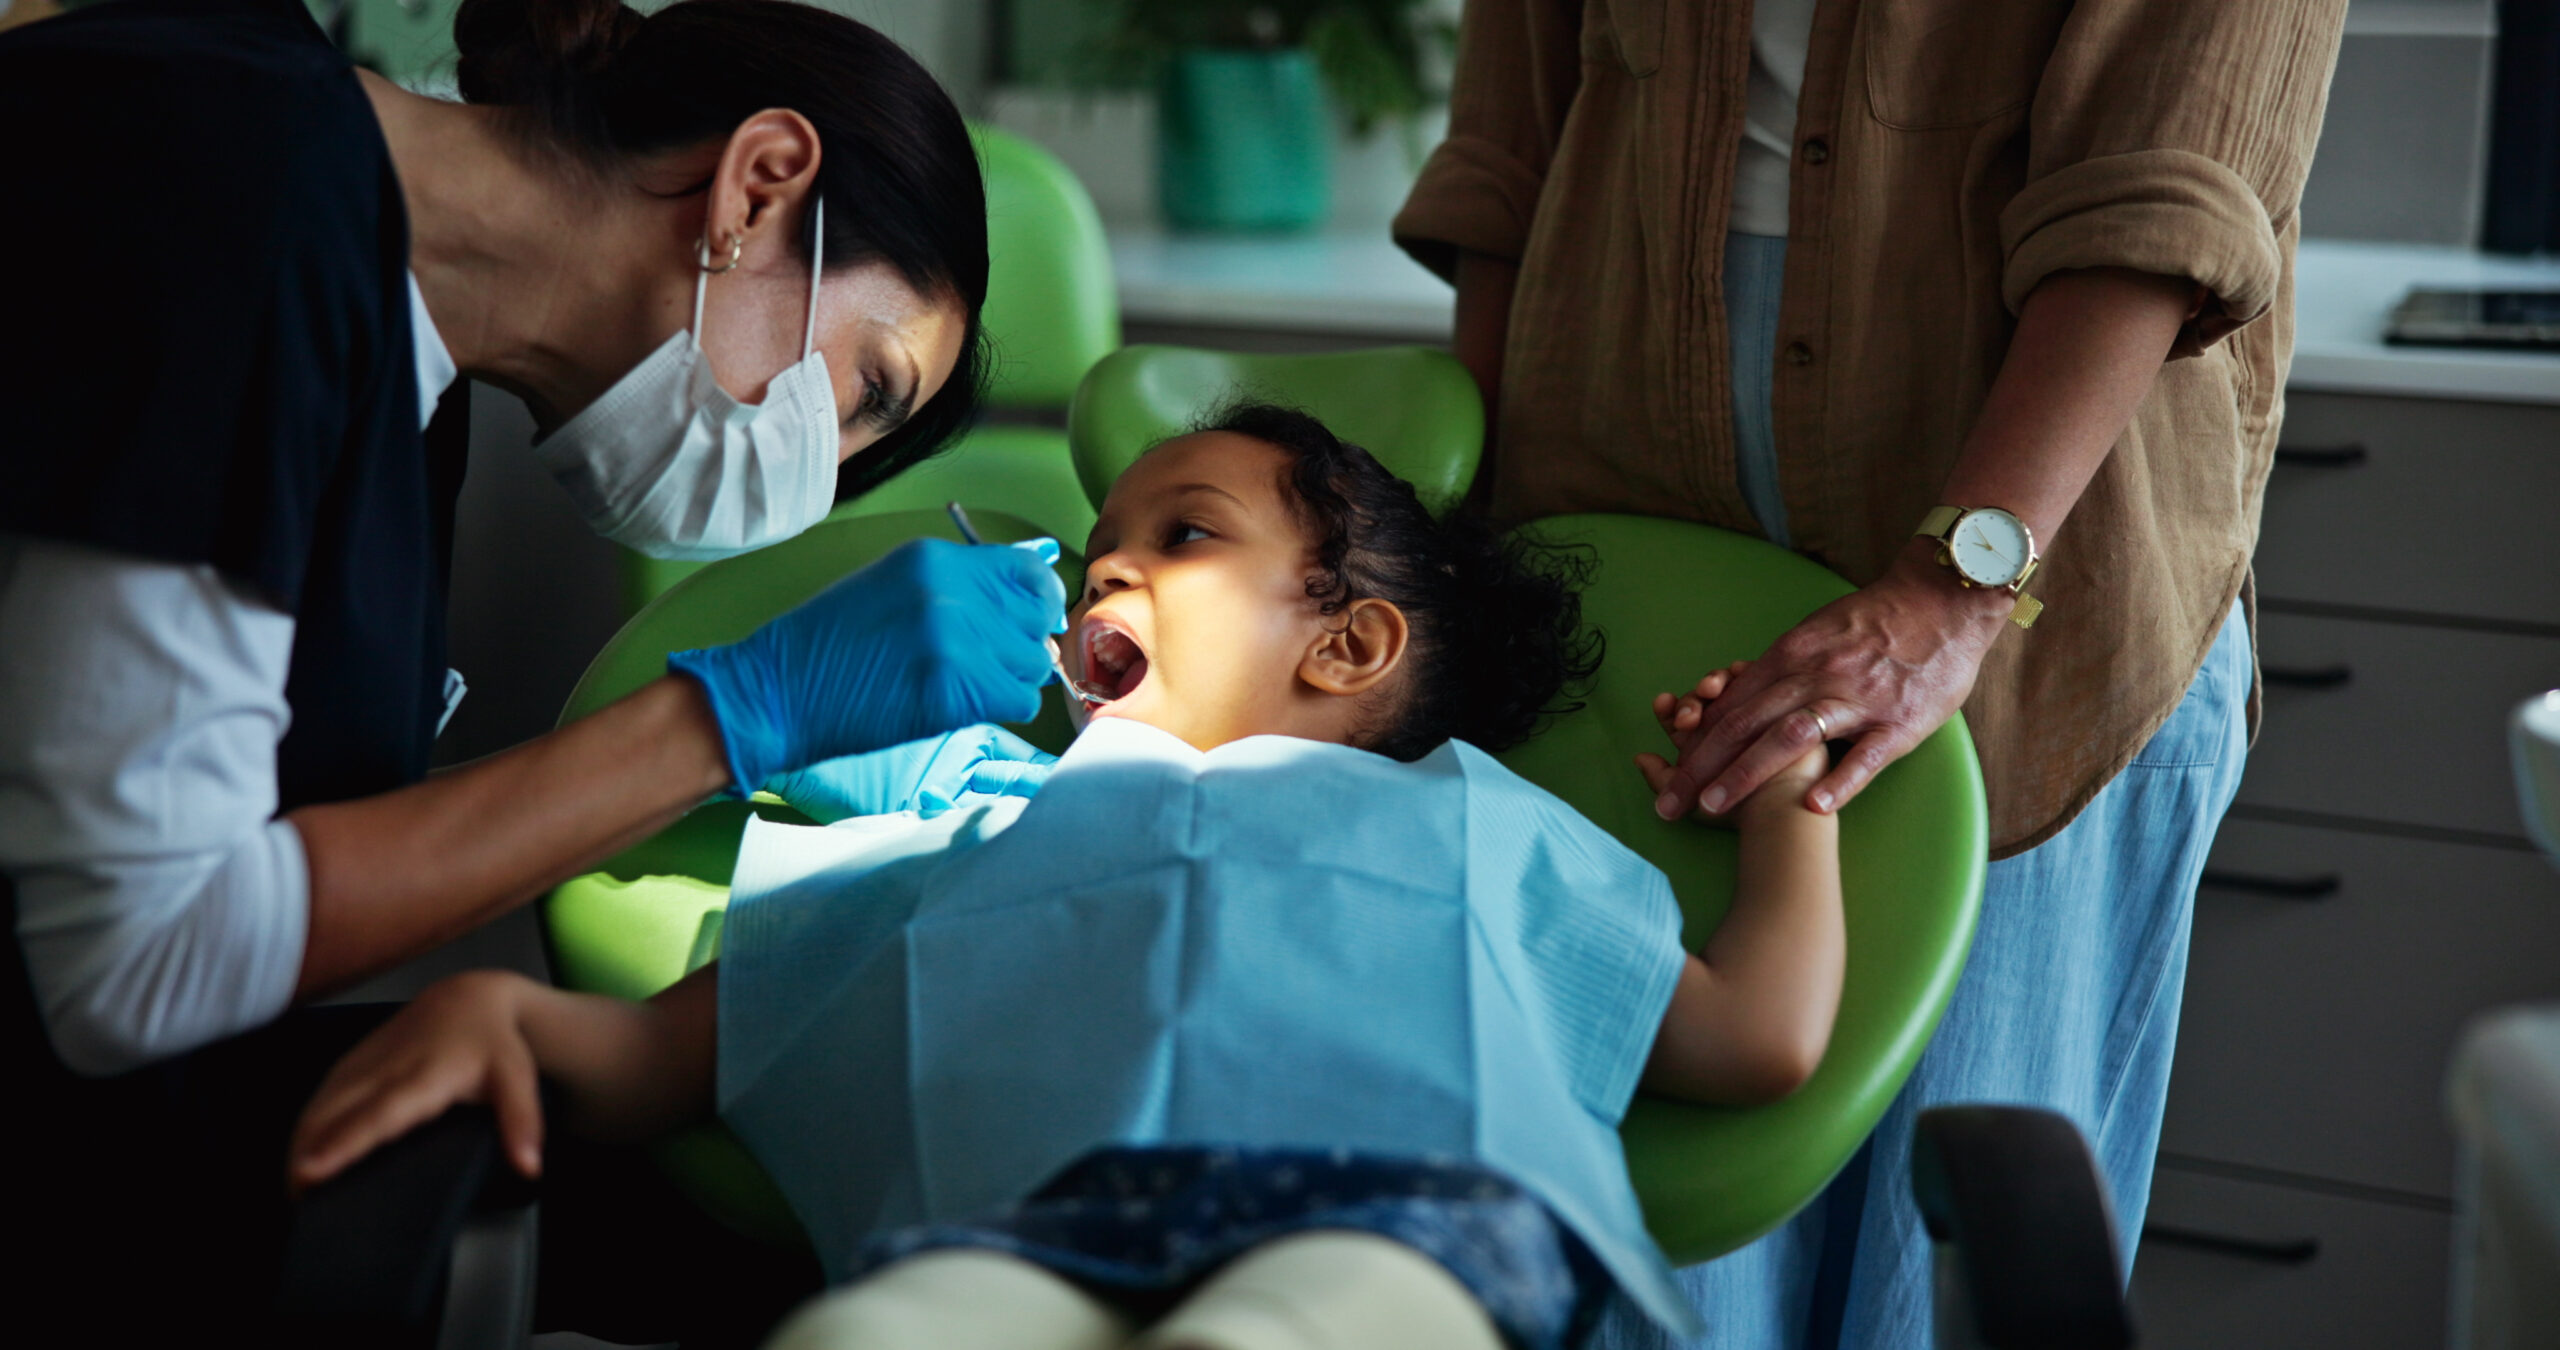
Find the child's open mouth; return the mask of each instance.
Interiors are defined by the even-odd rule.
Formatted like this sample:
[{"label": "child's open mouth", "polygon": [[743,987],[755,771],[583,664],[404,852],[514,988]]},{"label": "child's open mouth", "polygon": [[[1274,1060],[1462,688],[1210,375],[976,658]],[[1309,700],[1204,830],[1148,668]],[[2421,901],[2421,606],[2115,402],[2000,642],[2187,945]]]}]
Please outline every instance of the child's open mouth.
[{"label": "child's open mouth", "polygon": [[1149,667],[1148,658],[1133,637],[1106,619],[1088,618],[1082,628],[1082,664],[1087,682],[1109,691],[1114,700],[1126,697],[1143,682]]}]

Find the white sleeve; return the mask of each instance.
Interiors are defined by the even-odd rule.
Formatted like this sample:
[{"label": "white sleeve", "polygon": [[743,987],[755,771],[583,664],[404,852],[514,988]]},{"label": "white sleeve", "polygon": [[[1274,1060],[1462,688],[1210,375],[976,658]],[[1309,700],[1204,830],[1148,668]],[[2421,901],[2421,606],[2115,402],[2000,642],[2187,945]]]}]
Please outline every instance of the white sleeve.
[{"label": "white sleeve", "polygon": [[18,937],[55,1052],[75,1071],[99,1075],[138,1066],[261,1024],[286,1009],[297,981],[308,923],[308,869],[299,833],[277,818],[276,750],[290,719],[284,695],[295,621],[206,566],[178,565],[19,535],[0,534],[0,805],[0,871],[15,884]]}]

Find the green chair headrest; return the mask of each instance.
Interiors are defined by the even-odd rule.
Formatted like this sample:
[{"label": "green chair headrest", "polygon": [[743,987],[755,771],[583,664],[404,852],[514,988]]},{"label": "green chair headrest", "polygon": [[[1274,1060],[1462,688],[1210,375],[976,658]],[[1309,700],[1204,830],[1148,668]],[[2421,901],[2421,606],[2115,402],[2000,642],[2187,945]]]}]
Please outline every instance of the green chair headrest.
[{"label": "green chair headrest", "polygon": [[994,347],[988,403],[995,408],[1053,409],[1065,405],[1092,364],[1121,345],[1117,295],[1106,236],[1090,194],[1061,161],[1034,143],[996,128],[974,124],[971,129],[981,155],[988,210],[989,280],[981,321]]},{"label": "green chair headrest", "polygon": [[1480,394],[1464,367],[1442,350],[1416,346],[1306,355],[1243,354],[1144,344],[1124,348],[1098,363],[1079,387],[1069,412],[1069,433],[1079,479],[1097,509],[1119,474],[1155,443],[1185,432],[1222,405],[1240,398],[1282,403],[1311,413],[1343,439],[1363,447],[1408,482],[1435,515],[1463,499],[1479,462],[1484,426]]}]

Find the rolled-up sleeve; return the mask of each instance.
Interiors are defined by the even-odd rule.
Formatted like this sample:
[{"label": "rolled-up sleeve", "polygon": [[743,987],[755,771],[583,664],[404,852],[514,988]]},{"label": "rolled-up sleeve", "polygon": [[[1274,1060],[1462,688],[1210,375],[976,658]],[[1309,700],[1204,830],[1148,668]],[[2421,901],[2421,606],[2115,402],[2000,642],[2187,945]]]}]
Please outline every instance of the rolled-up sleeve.
[{"label": "rolled-up sleeve", "polygon": [[16,888],[17,936],[52,1045],[65,1064],[86,1075],[120,1072],[256,1026],[283,1012],[295,991],[308,923],[308,866],[297,830],[277,817],[276,748],[291,718],[284,693],[295,621],[206,566],[173,564],[0,533],[0,792],[0,871]]},{"label": "rolled-up sleeve", "polygon": [[1515,261],[1522,256],[1545,178],[1579,81],[1581,5],[1577,0],[1468,0],[1462,20],[1452,90],[1449,134],[1427,160],[1392,226],[1394,238],[1412,257],[1444,278],[1453,279],[1458,252],[1473,252]]},{"label": "rolled-up sleeve", "polygon": [[2345,0],[2262,0],[2248,4],[2196,3],[2191,0],[2085,0],[2073,7],[2037,89],[2031,120],[2028,182],[2001,214],[2004,301],[2014,313],[2045,278],[2065,269],[2120,267],[2192,279],[2207,293],[2200,311],[2181,334],[2174,355],[2193,355],[2265,313],[2276,299],[2285,265],[2280,239],[2296,211],[2319,131],[2345,11]]}]

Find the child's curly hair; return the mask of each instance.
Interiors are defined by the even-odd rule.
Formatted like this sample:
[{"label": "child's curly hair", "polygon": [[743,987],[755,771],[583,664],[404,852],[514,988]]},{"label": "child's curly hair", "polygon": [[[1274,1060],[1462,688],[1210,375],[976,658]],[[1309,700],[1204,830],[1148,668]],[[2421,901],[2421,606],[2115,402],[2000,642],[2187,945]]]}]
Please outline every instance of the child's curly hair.
[{"label": "child's curly hair", "polygon": [[1286,483],[1313,545],[1317,563],[1306,590],[1326,614],[1338,613],[1360,598],[1384,599],[1402,610],[1410,631],[1406,675],[1387,724],[1369,730],[1362,747],[1402,761],[1417,760],[1453,737],[1494,752],[1524,741],[1547,715],[1569,712],[1601,663],[1605,639],[1582,625],[1580,593],[1592,570],[1589,556],[1508,536],[1463,513],[1435,521],[1408,484],[1306,412],[1264,402],[1236,401],[1211,414],[1196,430],[1234,432],[1275,446],[1294,461]]}]

